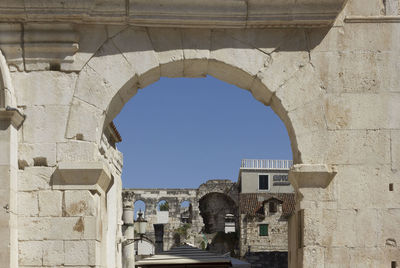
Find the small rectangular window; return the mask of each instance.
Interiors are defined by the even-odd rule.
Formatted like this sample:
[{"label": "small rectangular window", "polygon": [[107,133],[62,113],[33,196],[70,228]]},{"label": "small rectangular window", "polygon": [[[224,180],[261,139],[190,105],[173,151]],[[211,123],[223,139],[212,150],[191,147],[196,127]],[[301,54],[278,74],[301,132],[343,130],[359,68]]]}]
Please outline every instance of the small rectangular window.
[{"label": "small rectangular window", "polygon": [[269,212],[272,213],[276,213],[277,211],[277,204],[275,202],[271,201],[269,203]]},{"label": "small rectangular window", "polygon": [[259,190],[269,190],[269,176],[267,175],[259,175]]},{"label": "small rectangular window", "polygon": [[259,227],[259,235],[262,236],[268,236],[268,224],[260,224]]}]

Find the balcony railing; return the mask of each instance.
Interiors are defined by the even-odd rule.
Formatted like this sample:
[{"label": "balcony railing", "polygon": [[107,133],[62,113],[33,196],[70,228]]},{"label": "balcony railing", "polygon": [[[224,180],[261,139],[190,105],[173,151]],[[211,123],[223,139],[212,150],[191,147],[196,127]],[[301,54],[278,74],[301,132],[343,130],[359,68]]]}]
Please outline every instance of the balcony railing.
[{"label": "balcony railing", "polygon": [[281,160],[261,159],[242,159],[241,164],[241,169],[267,169],[282,170],[286,170],[290,169],[293,164],[293,160]]}]

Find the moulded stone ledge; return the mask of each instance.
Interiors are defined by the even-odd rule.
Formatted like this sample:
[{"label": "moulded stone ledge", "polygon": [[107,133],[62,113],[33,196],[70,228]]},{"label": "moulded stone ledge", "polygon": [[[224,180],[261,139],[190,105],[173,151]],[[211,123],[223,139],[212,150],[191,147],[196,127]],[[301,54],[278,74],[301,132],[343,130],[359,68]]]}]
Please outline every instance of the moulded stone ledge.
[{"label": "moulded stone ledge", "polygon": [[251,27],[295,27],[299,26],[316,27],[331,25],[344,6],[345,0],[300,0],[296,1],[270,0],[177,0],[173,1],[165,0],[127,0],[87,0],[62,2],[55,0],[48,0],[42,1],[42,5],[38,5],[35,0],[27,0],[23,1],[15,1],[11,4],[5,5],[0,4],[0,16],[7,21],[25,21],[46,22],[51,21],[68,22],[113,23],[137,25],[141,26],[170,27],[242,28]]},{"label": "moulded stone ledge", "polygon": [[336,174],[337,172],[331,167],[325,164],[295,164],[289,172],[289,180],[295,189],[304,188],[326,188],[330,183]]},{"label": "moulded stone ledge", "polygon": [[111,176],[110,172],[103,162],[60,162],[57,168],[54,173],[51,184],[53,189],[62,190],[94,190],[103,193],[107,190],[111,182]]},{"label": "moulded stone ledge", "polygon": [[25,117],[18,109],[14,108],[6,107],[8,108],[0,108],[0,120],[10,120],[14,127],[18,129],[21,126],[25,119]]}]

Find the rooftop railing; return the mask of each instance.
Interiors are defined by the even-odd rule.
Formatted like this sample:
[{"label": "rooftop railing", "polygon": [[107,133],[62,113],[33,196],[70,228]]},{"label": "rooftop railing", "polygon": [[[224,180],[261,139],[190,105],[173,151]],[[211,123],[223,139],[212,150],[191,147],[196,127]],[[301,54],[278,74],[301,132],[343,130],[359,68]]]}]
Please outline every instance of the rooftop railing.
[{"label": "rooftop railing", "polygon": [[287,170],[291,168],[293,164],[293,160],[281,160],[261,159],[242,159],[241,164],[241,169],[268,169],[283,170]]}]

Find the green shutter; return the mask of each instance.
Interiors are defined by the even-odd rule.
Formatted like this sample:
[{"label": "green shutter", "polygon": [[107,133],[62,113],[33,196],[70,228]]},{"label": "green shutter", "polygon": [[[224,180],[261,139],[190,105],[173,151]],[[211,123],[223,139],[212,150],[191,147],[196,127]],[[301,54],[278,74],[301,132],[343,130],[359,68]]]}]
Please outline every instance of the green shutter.
[{"label": "green shutter", "polygon": [[259,231],[260,236],[268,236],[268,224],[260,224],[259,226],[259,230],[260,232]]}]

